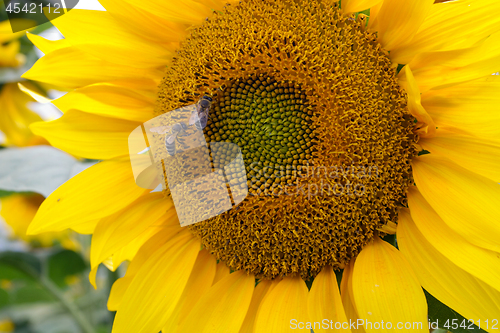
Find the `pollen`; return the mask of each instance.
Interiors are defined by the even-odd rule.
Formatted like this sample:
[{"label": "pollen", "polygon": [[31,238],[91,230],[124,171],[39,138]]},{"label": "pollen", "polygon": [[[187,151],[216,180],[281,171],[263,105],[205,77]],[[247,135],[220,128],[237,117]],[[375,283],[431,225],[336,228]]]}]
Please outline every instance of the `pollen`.
[{"label": "pollen", "polygon": [[[248,192],[244,201],[227,212],[188,227],[201,240],[204,247],[234,270],[243,269],[265,279],[299,275],[305,279],[317,275],[327,264],[340,270],[376,235],[393,228],[397,220],[398,209],[407,205],[406,190],[413,183],[410,161],[416,154],[417,136],[413,132],[414,119],[408,112],[406,95],[397,83],[396,70],[374,34],[366,30],[366,16],[344,16],[339,10],[337,1],[248,0],[215,13],[193,31],[181,45],[161,83],[156,112],[160,114],[194,103],[204,96],[210,96],[213,100],[204,134],[207,142],[230,142],[238,145],[244,160]],[[227,163],[233,156],[228,152],[211,161],[216,169]]]}]

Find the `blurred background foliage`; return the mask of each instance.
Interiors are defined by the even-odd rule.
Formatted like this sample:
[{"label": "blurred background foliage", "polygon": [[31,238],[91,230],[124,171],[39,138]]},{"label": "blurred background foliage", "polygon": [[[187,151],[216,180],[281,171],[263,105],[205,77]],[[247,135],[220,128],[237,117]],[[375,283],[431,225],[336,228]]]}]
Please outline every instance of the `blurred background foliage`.
[{"label": "blurred background foliage", "polygon": [[[98,271],[98,291],[94,290],[88,281],[90,236],[78,234],[68,231],[26,237],[26,230],[45,196],[67,179],[43,173],[55,166],[67,171],[68,178],[94,163],[70,156],[50,146],[47,141],[34,135],[28,127],[32,122],[55,119],[61,113],[50,104],[41,105],[19,88],[18,83],[43,96],[54,98],[63,94],[55,87],[43,86],[25,80],[20,77],[42,54],[34,48],[24,32],[13,34],[6,15],[4,4],[0,0],[0,333],[99,333],[110,332],[114,314],[105,308],[111,285],[118,277],[116,272]],[[31,33],[42,34],[55,28],[49,22],[33,29]],[[38,155],[45,156],[41,160]]]}]

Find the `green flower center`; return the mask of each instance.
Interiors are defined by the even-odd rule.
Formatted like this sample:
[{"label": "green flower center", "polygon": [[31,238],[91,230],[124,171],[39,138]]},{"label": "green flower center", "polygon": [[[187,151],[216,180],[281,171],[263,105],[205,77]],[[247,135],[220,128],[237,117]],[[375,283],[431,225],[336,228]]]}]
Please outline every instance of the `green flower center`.
[{"label": "green flower center", "polygon": [[[235,143],[240,147],[245,164],[249,190],[253,194],[277,194],[287,182],[292,183],[290,175],[292,166],[306,165],[311,158],[312,110],[308,106],[305,93],[292,82],[277,82],[273,77],[262,75],[242,81],[236,80],[218,94],[212,106],[210,117],[204,132],[206,136],[207,142],[219,142],[223,141]],[[214,162],[215,168],[222,169],[225,165],[229,164],[234,157],[232,153],[223,154],[217,153]]]}]

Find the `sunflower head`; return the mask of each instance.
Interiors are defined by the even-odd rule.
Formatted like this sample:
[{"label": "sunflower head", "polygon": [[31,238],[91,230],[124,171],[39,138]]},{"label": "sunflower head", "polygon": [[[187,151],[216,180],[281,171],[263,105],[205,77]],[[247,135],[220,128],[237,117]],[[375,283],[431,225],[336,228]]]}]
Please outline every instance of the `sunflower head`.
[{"label": "sunflower head", "polygon": [[[490,320],[500,312],[499,258],[500,220],[498,87],[500,55],[500,2],[488,0],[460,0],[434,4],[434,0],[353,0],[333,1],[286,0],[226,2],[217,0],[147,1],[138,5],[128,1],[101,0],[107,12],[71,12],[56,23],[67,39],[51,43],[40,39],[37,44],[49,51],[26,76],[75,89],[55,103],[67,112],[59,121],[32,126],[57,146],[80,156],[104,160],[64,185],[45,201],[30,229],[31,233],[67,227],[94,233],[92,248],[92,277],[102,261],[115,268],[126,259],[132,260],[125,277],[114,284],[108,308],[118,310],[113,332],[286,332],[292,317],[303,323],[331,318],[333,322],[355,321],[420,323],[418,330],[427,330],[427,304],[423,289],[468,318]],[[131,132],[155,117],[166,118],[185,108],[199,114],[193,123],[152,137],[169,159],[154,166],[167,183],[159,194],[137,187],[129,168],[127,139]],[[215,217],[181,228],[176,191],[191,181],[215,173],[219,178],[219,190],[228,192],[228,207]],[[182,131],[196,131],[202,147],[191,154],[181,146],[189,141]],[[195,193],[199,211],[213,198],[210,185]],[[381,240],[384,233],[396,233],[397,244]],[[334,271],[343,270],[340,295]],[[235,190],[247,193],[242,201],[234,199]],[[144,171],[146,184],[159,181]],[[202,102],[210,105],[206,119],[203,114]],[[172,169],[177,178],[166,177]]]},{"label": "sunflower head", "polygon": [[[405,195],[407,186],[412,183],[410,161],[416,153],[413,116],[408,111],[406,94],[397,83],[396,70],[374,34],[366,31],[366,17],[343,16],[336,3],[288,1],[247,1],[228,7],[193,30],[166,70],[161,84],[156,112],[162,114],[198,101],[203,96],[210,96],[213,100],[204,134],[207,143],[225,142],[239,146],[244,162],[240,169],[233,170],[248,189],[248,197],[241,203],[226,212],[189,228],[216,257],[235,269],[244,269],[261,277],[272,278],[298,274],[305,278],[315,275],[327,264],[335,268],[344,267],[381,228],[397,221],[397,209],[406,203]],[[214,169],[221,169],[233,160],[237,151],[211,151],[211,164]]]}]

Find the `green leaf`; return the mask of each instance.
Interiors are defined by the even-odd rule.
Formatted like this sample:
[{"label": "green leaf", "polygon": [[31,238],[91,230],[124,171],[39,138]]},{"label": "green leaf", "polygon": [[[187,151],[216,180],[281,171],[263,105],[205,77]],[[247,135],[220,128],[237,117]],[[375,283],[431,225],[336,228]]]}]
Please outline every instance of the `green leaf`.
[{"label": "green leaf", "polygon": [[9,274],[15,278],[30,279],[36,279],[40,278],[42,271],[42,266],[40,260],[32,254],[20,252],[2,252],[0,255],[0,265],[3,269],[0,270],[0,278],[2,278],[2,274],[5,274],[7,279],[8,279]]},{"label": "green leaf", "polygon": [[1,190],[0,188],[0,198],[5,197],[16,193],[18,192],[9,191]]},{"label": "green leaf", "polygon": [[41,286],[39,284],[31,283],[16,289],[14,291],[11,295],[12,304],[16,305],[19,304],[35,303],[40,302],[53,302],[57,300],[45,289]]},{"label": "green leaf", "polygon": [[1,309],[6,306],[9,305],[9,297],[8,293],[4,289],[0,289],[0,309]]},{"label": "green leaf", "polygon": [[434,325],[430,328],[438,328],[443,329],[449,331],[453,333],[467,333],[471,332],[480,333],[487,333],[470,322],[462,316],[439,301],[434,297],[426,291],[424,290],[428,305],[428,315],[430,322]]},{"label": "green leaf", "polygon": [[69,250],[63,250],[59,252],[52,255],[48,258],[48,273],[49,277],[54,283],[60,287],[67,285],[65,281],[67,277],[78,274],[82,273],[87,267],[85,262],[81,255],[73,251]]},{"label": "green leaf", "polygon": [[7,191],[23,192],[30,191],[39,193],[46,197],[65,182],[94,163],[80,162],[70,155],[55,148],[47,146],[36,146],[38,147],[14,148],[9,148],[0,151],[0,159],[2,163],[0,166],[0,189]]}]

